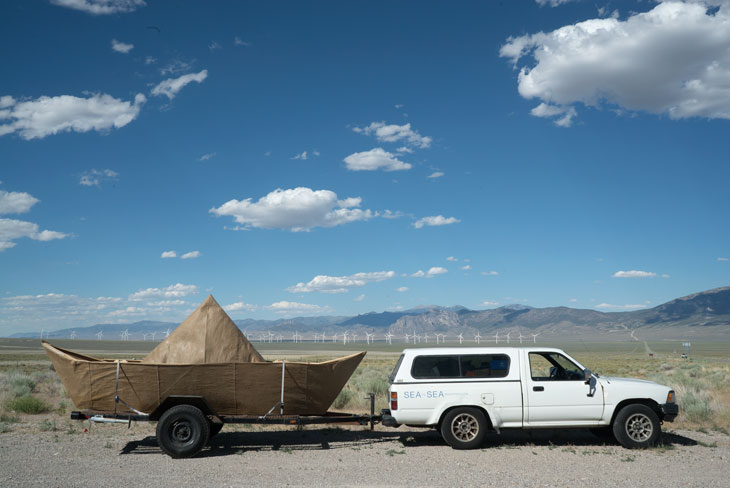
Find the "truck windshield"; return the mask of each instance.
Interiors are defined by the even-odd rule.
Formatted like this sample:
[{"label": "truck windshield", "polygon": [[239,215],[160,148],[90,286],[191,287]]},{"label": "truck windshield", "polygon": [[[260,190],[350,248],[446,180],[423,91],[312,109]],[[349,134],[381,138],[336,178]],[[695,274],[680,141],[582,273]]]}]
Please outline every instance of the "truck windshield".
[{"label": "truck windshield", "polygon": [[399,358],[390,376],[389,377],[389,383],[392,384],[395,380],[395,376],[399,368],[404,357],[403,353]]}]

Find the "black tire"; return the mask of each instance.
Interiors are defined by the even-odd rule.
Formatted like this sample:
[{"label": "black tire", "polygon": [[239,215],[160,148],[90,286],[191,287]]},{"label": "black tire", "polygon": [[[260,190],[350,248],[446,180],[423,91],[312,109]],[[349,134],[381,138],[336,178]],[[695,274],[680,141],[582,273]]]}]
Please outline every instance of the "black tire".
[{"label": "black tire", "polygon": [[470,407],[457,407],[446,414],[441,423],[441,433],[446,443],[455,449],[474,449],[481,446],[485,438],[488,426],[487,420],[484,414],[481,410]]},{"label": "black tire", "polygon": [[209,420],[209,439],[213,438],[216,435],[221,431],[224,425],[223,423],[216,423]]},{"label": "black tire", "polygon": [[629,404],[622,408],[615,417],[612,428],[615,438],[623,447],[631,449],[642,449],[655,445],[661,435],[661,430],[660,421],[657,414],[648,406],[641,404]]},{"label": "black tire", "polygon": [[159,446],[165,453],[174,458],[185,458],[194,456],[208,443],[210,433],[208,420],[198,408],[190,405],[178,405],[164,412],[157,424],[156,435]]}]

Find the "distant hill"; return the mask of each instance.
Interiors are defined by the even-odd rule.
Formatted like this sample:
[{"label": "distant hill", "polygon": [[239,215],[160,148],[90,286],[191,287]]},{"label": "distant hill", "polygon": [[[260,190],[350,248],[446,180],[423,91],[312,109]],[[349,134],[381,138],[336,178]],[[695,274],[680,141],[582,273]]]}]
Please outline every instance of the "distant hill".
[{"label": "distant hill", "polygon": [[[730,286],[709,290],[675,299],[650,309],[625,312],[604,312],[566,307],[533,308],[525,305],[509,305],[487,310],[470,310],[461,306],[446,307],[426,305],[399,312],[371,312],[353,317],[332,316],[299,317],[288,319],[267,320],[245,319],[235,322],[253,340],[259,340],[271,332],[289,341],[295,332],[310,340],[317,334],[342,335],[345,331],[363,338],[365,332],[376,333],[379,340],[388,332],[400,338],[413,334],[433,336],[437,333],[454,337],[461,334],[472,339],[477,333],[484,337],[505,337],[509,332],[512,338],[523,336],[523,340],[533,335],[564,340],[603,340],[607,339],[638,340],[643,339],[730,338]],[[44,338],[70,338],[73,333],[77,339],[94,339],[100,330],[104,339],[118,339],[126,329],[132,340],[154,340],[159,340],[176,327],[176,323],[144,321],[130,324],[105,324],[46,332]],[[39,337],[39,332],[15,334],[11,337]]]}]

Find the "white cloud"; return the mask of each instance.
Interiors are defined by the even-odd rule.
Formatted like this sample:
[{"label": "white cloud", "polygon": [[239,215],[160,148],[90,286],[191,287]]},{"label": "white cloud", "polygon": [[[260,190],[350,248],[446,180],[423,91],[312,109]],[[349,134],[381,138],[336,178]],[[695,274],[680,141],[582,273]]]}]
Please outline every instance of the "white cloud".
[{"label": "white cloud", "polygon": [[381,148],[375,148],[368,151],[354,153],[344,158],[347,169],[354,171],[372,171],[382,169],[385,171],[394,171],[407,170],[411,169],[412,165],[398,160],[396,156],[391,153],[386,151]]},{"label": "white cloud", "polygon": [[216,152],[211,152],[213,153],[207,153],[203,155],[199,158],[199,161],[207,161],[211,159],[216,156]]},{"label": "white cloud", "polygon": [[729,261],[729,258],[725,257],[718,257],[717,260],[719,262],[725,262]]},{"label": "white cloud", "polygon": [[16,245],[15,240],[22,238],[28,238],[39,241],[47,241],[66,238],[69,235],[60,232],[47,230],[40,231],[38,224],[30,222],[12,219],[0,218],[0,252],[13,247]]},{"label": "white cloud", "polygon": [[111,45],[113,51],[125,54],[130,52],[134,47],[134,45],[121,42],[112,38]]},{"label": "white cloud", "polygon": [[236,302],[229,305],[222,307],[228,312],[239,311],[243,310],[251,312],[256,311],[258,307],[255,305],[247,304],[243,302]]},{"label": "white cloud", "polygon": [[571,107],[553,105],[547,104],[543,102],[531,110],[531,114],[536,117],[549,118],[557,116],[561,116],[561,117],[554,119],[554,124],[561,127],[571,127],[573,118],[577,115],[575,108]]},{"label": "white cloud", "polygon": [[161,257],[161,258],[165,259],[174,258],[178,257],[176,251],[172,250],[168,251],[166,251],[162,252]]},{"label": "white cloud", "polygon": [[216,41],[212,41],[208,46],[209,50],[212,51],[222,49],[222,48],[221,44]]},{"label": "white cloud", "polygon": [[145,95],[137,94],[133,102],[123,101],[106,94],[95,94],[87,98],[64,95],[52,97],[43,96],[33,100],[17,102],[13,99],[9,109],[0,111],[0,121],[8,120],[9,122],[0,126],[0,136],[17,132],[23,138],[27,140],[44,137],[66,131],[87,132],[92,130],[106,131],[112,128],[121,128],[135,119],[146,100]]},{"label": "white cloud", "polygon": [[198,288],[194,285],[186,285],[178,282],[177,284],[171,285],[164,288],[149,288],[135,292],[129,296],[129,299],[133,301],[153,298],[157,297],[170,298],[179,298],[198,293]]},{"label": "white cloud", "polygon": [[322,313],[328,311],[329,307],[321,307],[317,305],[286,301],[279,301],[263,308],[267,310],[271,310],[281,314],[300,313],[310,314],[313,313]]},{"label": "white cloud", "polygon": [[626,271],[620,270],[613,274],[612,277],[617,278],[651,278],[656,276],[656,273],[652,272],[643,271],[637,270],[630,270]]},{"label": "white cloud", "polygon": [[429,175],[427,178],[433,179],[443,177],[444,175],[444,173],[440,171],[436,171]]},{"label": "white cloud", "polygon": [[493,270],[491,271],[485,271],[481,272],[482,275],[487,276],[497,276],[499,273],[497,271],[493,271]]},{"label": "white cloud", "polygon": [[559,6],[559,5],[573,1],[577,1],[575,0],[536,0],[537,3],[541,6],[550,5],[548,6],[554,7]]},{"label": "white cloud", "polygon": [[467,265],[469,264],[465,265],[459,268],[462,270],[470,270],[472,269],[471,265]]},{"label": "white cloud", "polygon": [[406,146],[401,146],[396,149],[396,152],[401,153],[413,153],[414,151],[414,150]]},{"label": "white cloud", "polygon": [[333,293],[343,293],[354,287],[360,287],[373,282],[380,282],[395,277],[395,271],[378,271],[380,272],[357,273],[352,275],[336,277],[336,276],[319,275],[315,277],[307,283],[301,282],[294,286],[288,288],[287,291],[294,293],[306,293],[310,292]]},{"label": "white cloud", "polygon": [[662,274],[661,277],[665,279],[671,278],[670,277],[670,275],[665,273],[666,274]]},{"label": "white cloud", "polygon": [[239,46],[250,47],[251,45],[251,43],[243,40],[237,36],[235,36],[234,39],[234,44],[235,46]]},{"label": "white cloud", "polygon": [[566,108],[578,103],[599,108],[603,103],[631,111],[644,111],[655,114],[667,115],[672,119],[695,117],[730,119],[730,3],[723,1],[662,1],[648,12],[634,13],[624,20],[613,18],[592,19],[559,28],[551,32],[542,32],[509,38],[501,48],[500,55],[511,59],[516,67],[522,58],[534,59],[534,64],[521,66],[518,78],[518,91],[526,99],[538,99],[545,104]]},{"label": "white cloud", "polygon": [[454,262],[458,262],[459,260],[453,256],[450,256],[446,258],[447,261]]},{"label": "white cloud", "polygon": [[163,81],[153,88],[151,94],[158,96],[167,96],[171,101],[180,91],[180,90],[190,83],[194,82],[201,83],[207,78],[208,72],[206,68],[198,73],[191,73],[175,78],[171,78]]},{"label": "white cloud", "polygon": [[83,172],[80,177],[79,184],[83,186],[95,186],[99,187],[102,181],[111,180],[116,180],[119,175],[117,172],[110,169],[96,170],[98,169],[93,169]]},{"label": "white cloud", "polygon": [[11,96],[5,95],[7,96],[1,96],[0,99],[0,109],[8,108],[9,107],[13,106],[16,102],[16,100]]},{"label": "white cloud", "polygon": [[395,142],[403,140],[413,146],[421,148],[427,148],[431,145],[432,139],[428,137],[421,136],[418,132],[411,129],[410,123],[402,125],[391,124],[387,124],[383,121],[379,122],[373,122],[368,126],[360,128],[358,127],[353,128],[353,132],[369,135],[374,135],[379,142]]},{"label": "white cloud", "polygon": [[354,299],[354,301],[359,302],[363,301],[365,298],[366,297],[365,294],[362,294],[358,296]]},{"label": "white cloud", "polygon": [[426,272],[421,271],[423,270],[419,270],[411,275],[411,277],[422,278],[432,278],[438,275],[448,273],[448,269],[441,267],[432,267]]},{"label": "white cloud", "polygon": [[50,0],[53,4],[81,11],[95,15],[105,15],[119,13],[128,13],[146,5],[145,0]]},{"label": "white cloud", "polygon": [[197,258],[202,254],[198,251],[196,250],[184,254],[180,256],[180,259],[186,260],[189,259],[193,259]]},{"label": "white cloud", "polygon": [[425,226],[440,226],[452,224],[460,222],[460,220],[454,217],[447,218],[441,215],[431,216],[424,217],[415,222],[413,225],[417,230]]},{"label": "white cloud", "polygon": [[314,190],[304,187],[284,190],[277,189],[262,197],[254,203],[251,198],[243,200],[230,200],[219,207],[210,209],[210,213],[220,216],[231,216],[238,223],[248,227],[271,229],[277,228],[295,231],[308,231],[315,227],[331,227],[361,220],[368,220],[376,215],[370,210],[360,209],[361,197],[339,200],[334,192],[327,190]]},{"label": "white cloud", "polygon": [[578,301],[576,298],[572,298],[568,300],[570,301],[568,302],[575,303]]},{"label": "white cloud", "polygon": [[638,309],[647,308],[647,304],[633,304],[617,305],[606,303],[601,303],[595,307],[597,308],[604,309],[612,309],[625,310]]},{"label": "white cloud", "polygon": [[165,76],[171,74],[176,74],[188,71],[192,68],[193,64],[192,62],[188,62],[177,59],[171,62],[165,66],[160,69],[161,75]]},{"label": "white cloud", "polygon": [[0,190],[0,214],[16,214],[28,212],[39,200],[28,193],[24,192],[9,192]]},{"label": "white cloud", "polygon": [[151,56],[146,56],[144,60],[144,64],[146,65],[150,65],[156,63],[157,61],[157,59]]},{"label": "white cloud", "polygon": [[396,289],[396,291],[401,292],[401,293],[404,292],[408,291],[409,289],[410,288],[404,286]]},{"label": "white cloud", "polygon": [[482,306],[488,306],[486,307],[493,306],[498,306],[499,304],[499,302],[486,300],[481,303]]},{"label": "white cloud", "polygon": [[297,154],[290,159],[299,160],[306,160],[308,159],[308,155],[307,151],[303,151],[302,153]]}]

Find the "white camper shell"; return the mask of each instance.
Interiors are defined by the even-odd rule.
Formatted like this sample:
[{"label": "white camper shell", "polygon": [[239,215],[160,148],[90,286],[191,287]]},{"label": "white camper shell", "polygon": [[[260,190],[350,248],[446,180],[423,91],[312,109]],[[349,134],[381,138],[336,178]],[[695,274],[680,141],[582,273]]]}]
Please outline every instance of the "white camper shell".
[{"label": "white camper shell", "polygon": [[592,428],[597,434],[613,436],[627,448],[641,448],[653,445],[659,438],[662,421],[673,421],[679,411],[671,388],[647,381],[598,376],[560,349],[540,347],[444,347],[404,350],[390,378],[390,411],[384,411],[383,423],[393,425],[401,424],[438,427],[447,443],[456,448],[476,448],[482,443],[487,431],[511,428]]}]

